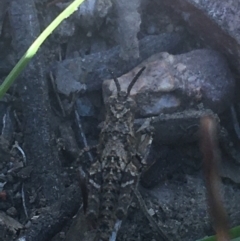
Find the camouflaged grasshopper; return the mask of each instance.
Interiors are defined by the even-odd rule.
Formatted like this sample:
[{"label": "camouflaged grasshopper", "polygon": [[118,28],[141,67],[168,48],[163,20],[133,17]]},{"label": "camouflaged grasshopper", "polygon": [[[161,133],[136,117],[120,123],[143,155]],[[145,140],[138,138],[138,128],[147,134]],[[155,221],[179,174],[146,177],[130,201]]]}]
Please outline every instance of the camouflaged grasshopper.
[{"label": "camouflaged grasshopper", "polygon": [[[85,201],[85,207],[87,220],[97,229],[97,239],[104,241],[109,240],[117,219],[122,220],[127,214],[128,208],[131,203],[134,191],[137,187],[138,181],[142,168],[145,163],[145,160],[138,151],[138,142],[134,128],[134,117],[136,105],[134,100],[129,96],[131,89],[145,68],[145,67],[138,72],[129,85],[127,91],[122,91],[117,78],[113,78],[117,89],[117,95],[111,96],[106,104],[106,115],[100,135],[99,142],[97,149],[97,158],[92,164],[89,171],[87,187],[88,193],[87,201]],[[148,138],[148,144],[151,144],[152,138]]]}]

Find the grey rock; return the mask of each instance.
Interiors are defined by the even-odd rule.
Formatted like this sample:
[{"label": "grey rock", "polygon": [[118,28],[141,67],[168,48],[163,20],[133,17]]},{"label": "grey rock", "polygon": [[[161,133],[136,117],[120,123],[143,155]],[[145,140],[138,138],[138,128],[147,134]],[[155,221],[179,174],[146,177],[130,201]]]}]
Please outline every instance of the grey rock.
[{"label": "grey rock", "polygon": [[[61,93],[62,93],[68,96],[72,93],[80,91],[85,91],[86,89],[86,85],[79,82],[72,78],[67,79],[59,78],[59,75],[56,82],[57,90]],[[63,69],[60,73],[64,72],[64,70]]]},{"label": "grey rock", "polygon": [[117,40],[121,47],[121,52],[120,54],[122,58],[128,60],[132,58],[139,58],[139,45],[137,35],[140,29],[141,19],[141,17],[138,11],[138,10],[140,6],[140,0],[135,0],[127,1],[123,0],[119,0],[114,2],[118,17],[118,25],[117,23],[118,31],[118,38]]},{"label": "grey rock", "polygon": [[240,18],[239,14],[240,6],[240,2],[233,0],[228,1],[210,0],[173,0],[165,1],[161,0],[156,2],[162,7],[164,5],[168,7],[174,11],[174,15],[178,14],[188,25],[192,31],[194,33],[201,39],[203,40],[206,45],[226,55],[237,70],[240,71],[239,63],[240,49],[240,39],[239,24]]},{"label": "grey rock", "polygon": [[15,207],[11,207],[5,212],[10,216],[15,217],[18,213]]},{"label": "grey rock", "polygon": [[108,14],[111,10],[112,6],[112,4],[111,0],[88,0],[83,2],[83,3],[78,10],[76,14],[76,19],[77,19],[80,26],[88,31],[92,31],[94,29],[98,29],[104,20],[104,19]]},{"label": "grey rock", "polygon": [[119,55],[121,51],[120,46],[115,47],[109,50],[87,55],[83,58],[77,58],[67,59],[61,62],[57,63],[55,75],[56,75],[56,84],[59,92],[68,95],[72,92],[84,90],[90,91],[95,90],[100,90],[102,83],[104,79],[111,78],[109,71],[110,68],[118,78],[125,73],[126,73],[146,59],[155,53],[158,53],[164,51],[173,52],[181,43],[184,37],[181,37],[177,34],[162,34],[158,35],[147,36],[139,41],[139,45],[140,57],[137,59],[132,59],[128,61],[121,59]]},{"label": "grey rock", "polygon": [[[152,57],[138,66],[128,73],[120,77],[119,80],[122,90],[126,90],[130,82],[142,66],[146,66],[146,68],[134,86],[130,94],[134,97],[137,103],[138,113],[141,117],[156,115],[163,113],[171,113],[177,111],[182,111],[190,108],[194,108],[201,103],[203,107],[211,109],[215,112],[219,113],[226,109],[231,103],[233,97],[235,82],[233,77],[223,57],[218,53],[211,50],[203,49],[201,50],[195,50],[188,53],[174,56],[166,53],[159,54]],[[103,96],[105,103],[108,98],[116,89],[114,82],[110,79],[103,82]]]},{"label": "grey rock", "polygon": [[3,212],[0,212],[0,224],[1,236],[5,238],[3,239],[7,241],[13,240],[16,236],[17,231],[20,231],[18,230],[23,229],[23,225],[21,224],[16,220],[7,215]]}]

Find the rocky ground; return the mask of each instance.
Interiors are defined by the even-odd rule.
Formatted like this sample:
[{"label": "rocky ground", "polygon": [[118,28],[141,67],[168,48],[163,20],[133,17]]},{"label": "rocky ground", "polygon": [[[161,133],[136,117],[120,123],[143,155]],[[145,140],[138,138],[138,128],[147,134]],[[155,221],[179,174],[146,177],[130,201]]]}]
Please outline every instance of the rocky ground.
[{"label": "rocky ground", "polygon": [[[239,225],[240,221],[239,208],[240,190],[239,167],[239,100],[237,95],[239,84],[239,52],[238,10],[240,6],[236,1],[209,1],[179,0],[159,1],[137,0],[116,2],[109,0],[86,0],[83,6],[61,25],[48,39],[20,77],[0,102],[0,126],[1,130],[0,143],[0,240],[8,241],[13,240],[24,241],[93,240],[92,231],[87,238],[84,234],[88,227],[81,208],[81,195],[78,179],[79,165],[76,161],[78,154],[83,147],[97,144],[102,121],[104,120],[105,106],[110,95],[116,92],[109,69],[118,77],[122,89],[127,88],[129,82],[142,66],[147,67],[131,91],[131,95],[136,101],[136,128],[151,117],[151,124],[154,128],[154,140],[149,155],[148,161],[151,168],[141,176],[139,190],[146,205],[144,209],[135,196],[129,210],[128,217],[123,221],[116,240],[139,240],[144,241],[163,240],[154,227],[154,222],[166,233],[170,240],[195,240],[214,233],[206,202],[206,189],[202,172],[202,158],[198,142],[199,119],[206,114],[212,115],[219,124],[219,139],[222,155],[222,162],[219,170],[222,182],[221,191],[231,227]],[[68,1],[28,0],[1,0],[0,5],[0,80],[2,81],[35,38],[67,5]],[[81,165],[88,168],[96,153],[90,152],[83,156]],[[96,3],[92,9],[91,1]]]}]

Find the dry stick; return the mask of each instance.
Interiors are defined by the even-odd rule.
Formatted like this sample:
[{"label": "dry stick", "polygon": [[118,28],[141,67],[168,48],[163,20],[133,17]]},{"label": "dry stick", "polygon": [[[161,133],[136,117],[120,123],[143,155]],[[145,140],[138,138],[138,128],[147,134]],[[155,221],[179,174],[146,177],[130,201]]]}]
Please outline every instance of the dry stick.
[{"label": "dry stick", "polygon": [[80,117],[77,111],[75,109],[75,116],[77,124],[79,128],[83,144],[84,144],[84,148],[80,154],[79,153],[79,158],[83,153],[87,152],[89,160],[92,162],[93,162],[93,159],[94,161],[92,154],[88,151],[95,148],[97,146],[89,147],[88,145],[85,133],[84,134],[83,128],[82,126]]},{"label": "dry stick", "polygon": [[52,1],[47,4],[47,8],[51,6],[52,5],[56,4],[60,2],[62,2],[62,0],[54,0]]},{"label": "dry stick", "polygon": [[[90,161],[92,163],[94,159],[90,151],[93,149],[97,148],[97,146],[96,145],[91,147],[89,147],[87,141],[86,136],[83,130],[80,117],[76,109],[75,112],[75,116],[77,124],[79,128],[83,144],[84,144],[84,148],[81,151],[78,156],[77,161],[78,162],[80,163],[80,159],[84,153],[87,153]],[[86,212],[88,203],[88,199],[87,180],[87,176],[81,166],[78,168],[79,180],[79,184],[81,189],[83,202],[83,208],[85,214]]]},{"label": "dry stick", "polygon": [[[28,219],[29,217],[26,204],[26,201],[24,189],[24,183],[22,183],[22,185],[21,194],[23,207],[26,218]],[[14,148],[18,149],[22,156],[23,160],[24,167],[25,166],[27,165],[27,161],[26,156],[24,151],[19,145],[17,141],[15,141],[15,143],[12,148],[13,151]]]},{"label": "dry stick", "polygon": [[29,219],[28,211],[27,210],[26,201],[24,189],[24,183],[22,183],[22,185],[21,194],[23,207],[26,218]]},{"label": "dry stick", "polygon": [[206,116],[201,119],[200,125],[201,137],[201,149],[203,154],[203,158],[204,162],[203,162],[207,193],[207,197],[208,201],[210,215],[212,216],[216,232],[217,240],[220,241],[229,241],[230,239],[228,233],[228,226],[227,215],[225,210],[223,204],[219,190],[220,182],[218,171],[218,166],[221,160],[220,153],[218,146],[217,135],[217,125],[214,119],[210,116]]},{"label": "dry stick", "polygon": [[18,150],[21,154],[23,159],[23,163],[25,167],[27,164],[27,159],[25,153],[21,147],[19,145],[17,141],[15,141],[15,143],[12,147],[12,151],[14,148],[18,149]]}]

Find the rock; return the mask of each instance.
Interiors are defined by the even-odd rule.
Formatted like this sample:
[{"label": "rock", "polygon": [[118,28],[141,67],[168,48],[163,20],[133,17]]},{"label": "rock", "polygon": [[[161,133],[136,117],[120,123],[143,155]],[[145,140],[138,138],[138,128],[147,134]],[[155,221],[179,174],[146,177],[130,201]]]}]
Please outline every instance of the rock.
[{"label": "rock", "polygon": [[1,237],[5,237],[4,238],[5,241],[15,240],[14,237],[16,237],[17,231],[20,231],[18,230],[23,229],[23,225],[21,224],[16,220],[7,215],[3,212],[0,212],[0,225]]},{"label": "rock", "polygon": [[[112,1],[110,0],[87,0],[86,2],[85,0],[76,13],[78,22],[81,27],[88,31],[92,31],[92,29],[98,29],[103,22],[105,17],[108,15],[112,8]],[[91,34],[93,33],[88,32]]]},{"label": "rock", "polygon": [[[85,84],[82,84],[70,76],[70,77],[66,82],[66,78],[57,76],[57,80],[60,80],[56,82],[58,91],[61,93],[63,93],[68,96],[72,93],[79,91],[79,92],[87,90]],[[60,73],[66,72],[65,71],[65,69],[62,69]]]},{"label": "rock", "polygon": [[127,1],[123,0],[119,0],[114,2],[118,17],[118,22],[117,26],[118,32],[118,36],[117,40],[121,47],[121,51],[120,54],[121,58],[126,59],[124,60],[129,60],[132,58],[139,58],[139,44],[138,40],[137,35],[140,29],[141,19],[141,17],[138,11],[138,10],[140,6],[140,0],[135,0]]},{"label": "rock", "polygon": [[234,163],[227,161],[224,160],[224,158],[222,162],[221,162],[219,174],[222,178],[225,178],[234,182],[235,183],[239,184],[240,182],[240,178],[238,174],[239,172],[239,166],[234,165]]},{"label": "rock", "polygon": [[15,207],[10,207],[6,212],[8,215],[13,217],[17,216],[18,213]]},{"label": "rock", "polygon": [[149,215],[152,216],[156,213],[155,212],[153,208],[150,208],[148,211]]},{"label": "rock", "polygon": [[156,2],[162,7],[165,5],[174,11],[174,17],[177,12],[179,16],[184,19],[190,28],[197,36],[203,40],[206,45],[226,55],[234,66],[240,72],[239,62],[240,52],[240,42],[239,25],[240,17],[239,13],[240,7],[239,2],[234,0],[225,1],[211,0],[173,0],[165,1],[161,0]]},{"label": "rock", "polygon": [[[170,113],[196,107],[201,102],[205,108],[209,108],[218,113],[226,109],[231,103],[234,91],[235,81],[223,57],[218,53],[211,50],[203,49],[201,50],[195,50],[188,53],[174,56],[167,53],[163,53],[155,55],[132,70],[128,73],[120,77],[119,80],[122,90],[126,90],[130,82],[142,66],[146,66],[146,68],[133,87],[130,95],[137,101],[137,113],[142,117],[157,115],[164,113]],[[113,80],[106,80],[103,84],[103,93],[104,103],[108,98],[116,88]]]},{"label": "rock", "polygon": [[117,77],[121,76],[122,74],[126,73],[146,59],[155,53],[158,53],[164,51],[171,52],[175,50],[179,47],[183,40],[182,36],[173,33],[171,34],[162,34],[149,36],[145,37],[139,41],[139,45],[140,57],[137,59],[133,59],[129,61],[125,61],[119,57],[121,51],[120,46],[114,47],[106,51],[98,52],[93,54],[87,55],[83,58],[77,58],[67,59],[61,62],[57,63],[55,74],[56,76],[56,84],[58,92],[67,95],[74,92],[79,91],[86,91],[100,90],[104,79],[110,78],[111,74],[109,73],[109,69],[111,69]]},{"label": "rock", "polygon": [[[93,32],[97,31],[101,25],[104,21],[105,17],[108,15],[112,8],[112,1],[110,0],[85,0],[75,12],[72,17],[77,24],[86,31],[87,31],[89,36],[91,36]],[[69,2],[66,3],[64,2],[62,3],[57,3],[57,6],[62,10],[64,10],[69,4]]]}]

